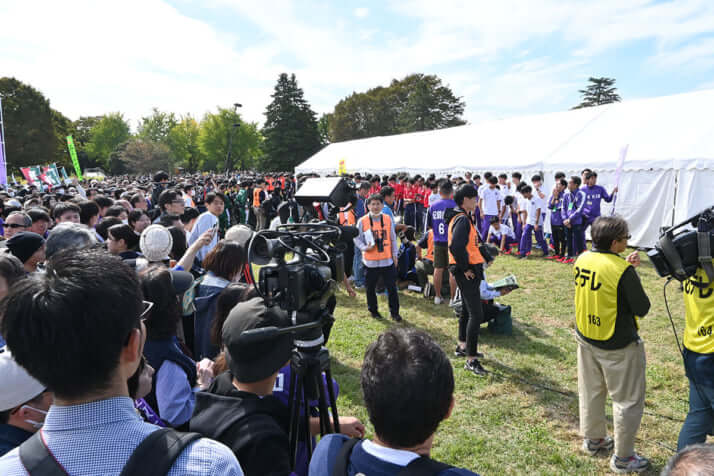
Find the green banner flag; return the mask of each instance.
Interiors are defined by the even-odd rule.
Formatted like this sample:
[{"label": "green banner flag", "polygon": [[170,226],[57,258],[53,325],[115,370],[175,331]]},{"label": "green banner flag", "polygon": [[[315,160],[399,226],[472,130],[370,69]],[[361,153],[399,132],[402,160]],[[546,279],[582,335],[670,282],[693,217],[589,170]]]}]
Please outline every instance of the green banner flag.
[{"label": "green banner flag", "polygon": [[79,180],[83,180],[80,166],[78,160],[77,155],[72,136],[70,134],[67,138],[67,142],[69,151],[77,176]]}]

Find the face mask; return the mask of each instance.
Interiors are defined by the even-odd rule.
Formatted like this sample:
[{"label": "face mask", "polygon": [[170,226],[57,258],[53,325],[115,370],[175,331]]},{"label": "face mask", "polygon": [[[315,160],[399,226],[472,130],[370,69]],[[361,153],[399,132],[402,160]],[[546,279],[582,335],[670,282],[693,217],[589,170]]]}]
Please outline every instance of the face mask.
[{"label": "face mask", "polygon": [[122,223],[126,225],[127,223],[128,225],[128,219],[124,219],[123,221],[122,219]]},{"label": "face mask", "polygon": [[[44,424],[44,420],[43,422],[38,422],[34,420],[26,419],[25,422],[29,424],[36,430],[38,430],[42,428]],[[46,416],[48,412],[46,411],[35,408],[29,405],[24,405],[21,407],[25,407],[33,410]]]}]

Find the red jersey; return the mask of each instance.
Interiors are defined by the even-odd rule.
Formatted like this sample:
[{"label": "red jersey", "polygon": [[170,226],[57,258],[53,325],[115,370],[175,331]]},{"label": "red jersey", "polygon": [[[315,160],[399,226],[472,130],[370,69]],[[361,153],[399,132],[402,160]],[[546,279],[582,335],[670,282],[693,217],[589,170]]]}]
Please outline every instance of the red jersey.
[{"label": "red jersey", "polygon": [[371,186],[369,193],[370,195],[374,194],[379,193],[381,189],[381,185],[377,184]]},{"label": "red jersey", "polygon": [[416,191],[416,185],[407,184],[404,188],[403,193],[403,198],[406,200],[413,200],[415,199]]}]

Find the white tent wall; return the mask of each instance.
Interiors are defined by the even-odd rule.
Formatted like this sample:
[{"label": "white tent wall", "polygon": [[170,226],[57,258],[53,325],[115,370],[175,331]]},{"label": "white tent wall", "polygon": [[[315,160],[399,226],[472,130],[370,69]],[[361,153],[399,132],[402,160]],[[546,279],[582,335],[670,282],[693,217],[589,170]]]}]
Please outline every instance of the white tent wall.
[{"label": "white tent wall", "polygon": [[[685,219],[704,208],[714,204],[714,123],[710,118],[714,105],[714,89],[672,96],[630,101],[592,108],[492,121],[440,130],[348,141],[329,145],[296,168],[297,173],[315,172],[324,175],[336,173],[339,161],[344,158],[348,172],[368,172],[386,174],[401,172],[443,175],[449,173],[459,175],[466,171],[495,173],[519,171],[528,182],[534,173],[543,173],[545,179],[544,192],[549,194],[553,186],[553,173],[563,170],[568,175],[578,175],[585,166],[597,170],[600,183],[609,191],[615,186],[615,173],[621,147],[628,145],[628,152],[622,173],[616,211],[629,220],[634,246],[650,247],[657,242],[659,228]],[[611,207],[603,202],[602,213],[609,214]]]}]

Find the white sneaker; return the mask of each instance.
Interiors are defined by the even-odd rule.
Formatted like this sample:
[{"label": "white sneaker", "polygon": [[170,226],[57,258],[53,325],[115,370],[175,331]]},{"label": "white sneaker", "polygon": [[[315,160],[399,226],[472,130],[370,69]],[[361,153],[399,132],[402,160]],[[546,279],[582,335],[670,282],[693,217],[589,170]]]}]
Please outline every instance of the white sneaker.
[{"label": "white sneaker", "polygon": [[442,304],[443,301],[442,298],[437,296],[437,297],[434,298],[434,303],[435,305],[439,305]]},{"label": "white sneaker", "polygon": [[630,457],[622,460],[613,454],[610,460],[610,469],[614,472],[619,474],[632,473],[640,473],[646,470],[649,466],[649,460],[635,453]]}]

